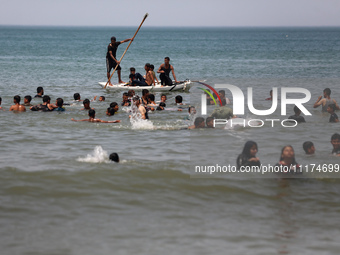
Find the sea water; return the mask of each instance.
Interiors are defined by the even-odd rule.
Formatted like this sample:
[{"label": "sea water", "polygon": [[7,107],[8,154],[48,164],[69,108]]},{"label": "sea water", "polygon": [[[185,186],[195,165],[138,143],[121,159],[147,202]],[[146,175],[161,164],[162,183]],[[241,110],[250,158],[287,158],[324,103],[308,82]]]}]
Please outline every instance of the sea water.
[{"label": "sea water", "polygon": [[[264,101],[273,87],[301,87],[309,90],[313,98],[305,105],[313,116],[305,116],[306,122],[293,129],[280,126],[255,128],[185,130],[193,122],[186,120],[188,110],[151,112],[149,121],[130,121],[128,109],[121,109],[112,118],[104,115],[111,102],[121,102],[122,93],[100,89],[96,82],[106,81],[105,54],[112,35],[121,40],[132,37],[136,28],[124,27],[21,27],[1,26],[0,31],[0,93],[3,108],[8,110],[15,96],[35,95],[37,86],[42,86],[53,102],[60,96],[69,104],[64,112],[36,112],[14,113],[0,110],[0,172],[0,240],[1,254],[210,254],[338,254],[340,237],[338,225],[340,182],[337,176],[315,176],[309,172],[304,179],[259,178],[252,175],[237,176],[224,174],[201,177],[193,174],[194,162],[190,161],[194,149],[204,153],[200,159],[210,164],[222,158],[223,164],[236,165],[236,159],[247,140],[257,141],[259,150],[257,154],[263,164],[274,164],[278,162],[282,146],[289,144],[294,147],[297,161],[301,164],[339,164],[339,158],[332,155],[331,134],[340,131],[340,125],[328,123],[329,115],[313,108],[313,104],[326,86],[332,89],[331,97],[339,101],[340,28],[164,28],[142,27],[122,61],[122,79],[127,82],[130,66],[144,75],[143,65],[149,61],[157,70],[166,55],[170,57],[178,80],[204,80],[208,84],[232,84],[242,89],[245,95],[248,87],[253,87],[254,105],[258,109],[270,109],[271,101]],[[104,95],[106,102],[90,102],[96,111],[96,117],[105,120],[122,120],[115,124],[79,122],[72,122],[70,118],[87,119],[87,111],[81,111],[82,103],[73,102],[73,93],[81,93],[81,99]],[[188,93],[180,92],[167,93],[167,107],[174,108],[175,95],[182,95],[186,104],[195,105],[200,114],[200,101],[203,85],[195,84]],[[316,146],[316,155],[307,158],[301,144],[309,139]],[[109,162],[108,155],[113,152],[119,153],[121,163]],[[283,119],[279,106],[271,118]],[[117,53],[119,59],[128,43],[119,46]],[[246,109],[245,119],[259,118]],[[287,115],[293,114],[293,106],[288,105]],[[33,104],[41,103],[41,99],[32,99]],[[208,114],[212,112],[215,106],[208,106]],[[156,93],[156,100],[160,100],[160,93]],[[228,97],[232,100],[230,92],[226,91]],[[116,73],[112,79],[117,82]]]}]

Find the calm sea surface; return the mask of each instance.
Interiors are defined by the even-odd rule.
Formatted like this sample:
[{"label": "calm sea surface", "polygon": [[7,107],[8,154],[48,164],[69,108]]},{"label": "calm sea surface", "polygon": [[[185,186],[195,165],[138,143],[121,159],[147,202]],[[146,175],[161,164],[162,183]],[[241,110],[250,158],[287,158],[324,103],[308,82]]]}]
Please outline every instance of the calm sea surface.
[{"label": "calm sea surface", "polygon": [[[297,161],[302,165],[317,164],[338,165],[340,158],[332,155],[331,135],[340,131],[340,123],[328,124],[329,114],[313,108],[313,104],[326,86],[332,89],[332,97],[340,102],[340,28],[142,28],[122,61],[122,78],[127,82],[130,66],[142,73],[145,62],[153,63],[157,69],[166,55],[170,57],[178,80],[205,80],[209,85],[229,83],[240,87],[247,98],[247,87],[252,87],[254,104],[257,109],[269,109],[272,103],[266,100],[272,87],[299,87],[310,90],[312,98],[305,106],[313,116],[305,116],[306,123],[293,128],[283,128],[279,122],[273,127],[268,122],[261,128],[253,128],[184,130],[193,122],[185,120],[188,111],[166,111],[149,113],[150,121],[130,122],[128,109],[121,109],[114,117],[107,117],[104,112],[111,102],[121,102],[122,93],[103,90],[96,83],[106,80],[105,54],[112,35],[121,40],[132,37],[136,28],[0,27],[0,95],[5,112],[0,110],[0,239],[1,255],[23,254],[27,255],[124,254],[310,254],[338,254],[340,247],[340,230],[338,226],[340,209],[340,173],[307,173],[303,179],[260,178],[251,174],[239,176],[225,174],[194,176],[194,151],[201,151],[200,162],[235,165],[237,156],[241,152],[246,141],[253,140],[258,143],[259,151],[257,155],[263,164],[275,164],[279,160],[281,148],[289,143],[294,147]],[[64,112],[37,112],[13,113],[8,111],[15,95],[35,95],[37,86],[42,86],[53,102],[60,96],[69,104]],[[107,101],[90,103],[96,110],[96,117],[106,120],[119,119],[121,123],[116,124],[72,122],[70,118],[81,119],[87,118],[87,111],[81,111],[82,104],[73,102],[73,95],[77,91],[83,99],[104,95]],[[174,99],[177,94],[182,95],[186,104],[195,105],[200,113],[201,85],[196,84],[187,92],[168,93],[167,107],[175,108]],[[303,152],[302,143],[309,140],[316,146],[316,154],[308,158]],[[118,164],[108,162],[108,155],[116,151],[122,161]],[[252,115],[246,108],[246,119],[264,119],[268,117]],[[282,120],[280,102],[279,107],[270,117]],[[119,46],[117,54],[119,59],[128,43]],[[293,115],[292,105],[287,105],[287,115]],[[212,112],[215,106],[208,106],[208,113]],[[41,100],[33,99],[32,104],[39,104]],[[232,99],[230,92],[226,90],[228,98]],[[160,100],[160,94],[156,93],[156,100]]]}]

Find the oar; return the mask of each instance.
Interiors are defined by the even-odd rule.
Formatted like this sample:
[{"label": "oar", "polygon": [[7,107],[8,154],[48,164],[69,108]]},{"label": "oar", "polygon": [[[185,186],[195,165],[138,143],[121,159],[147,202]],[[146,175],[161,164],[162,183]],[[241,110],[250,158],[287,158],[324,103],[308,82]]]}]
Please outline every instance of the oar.
[{"label": "oar", "polygon": [[[148,15],[148,13],[146,13],[141,23],[135,33],[128,45],[126,49],[120,59],[119,62],[121,62],[124,56],[131,44],[138,32]],[[118,67],[118,63],[116,66],[104,87],[104,89],[106,88],[112,77]]]}]

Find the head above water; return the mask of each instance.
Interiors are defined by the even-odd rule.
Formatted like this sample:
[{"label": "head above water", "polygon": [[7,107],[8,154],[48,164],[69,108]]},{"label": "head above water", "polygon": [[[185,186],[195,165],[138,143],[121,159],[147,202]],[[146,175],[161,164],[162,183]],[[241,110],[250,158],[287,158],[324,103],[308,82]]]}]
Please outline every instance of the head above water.
[{"label": "head above water", "polygon": [[205,119],[202,117],[197,117],[194,122],[195,128],[204,128],[205,126]]},{"label": "head above water", "polygon": [[175,97],[175,102],[178,103],[182,103],[183,99],[182,96],[178,95]]},{"label": "head above water", "polygon": [[73,98],[74,96],[74,100],[80,100],[80,94],[78,93],[74,93]]},{"label": "head above water", "polygon": [[315,150],[314,144],[310,141],[307,141],[303,143],[303,148],[306,154],[314,154]]},{"label": "head above water", "polygon": [[14,103],[20,103],[21,97],[19,95],[15,95],[17,96],[14,96]]},{"label": "head above water", "polygon": [[58,98],[56,101],[56,105],[59,107],[62,107],[63,106],[63,102],[64,102],[62,98]]},{"label": "head above water", "polygon": [[331,90],[329,88],[325,88],[323,92],[325,96],[330,96],[331,94]]},{"label": "head above water", "polygon": [[115,162],[118,163],[119,161],[119,157],[117,153],[111,153],[109,157],[110,160]]},{"label": "head above water", "polygon": [[38,94],[42,93],[43,95],[43,87],[37,87],[37,94]]},{"label": "head above water", "polygon": [[286,160],[288,159],[292,161],[290,162],[294,165],[298,164],[297,163],[295,159],[295,153],[293,147],[290,145],[288,145],[283,147],[281,152],[280,161]]},{"label": "head above water", "polygon": [[51,99],[48,95],[45,95],[43,98],[43,103],[49,103]]},{"label": "head above water", "polygon": [[25,102],[30,103],[32,99],[33,98],[29,95],[27,95],[24,97],[25,101]]},{"label": "head above water", "polygon": [[90,109],[88,113],[88,116],[91,118],[95,118],[95,112],[96,114],[95,110],[91,109]]},{"label": "head above water", "polygon": [[258,152],[258,147],[256,142],[252,141],[247,141],[244,146],[242,153],[243,154],[247,156],[247,157],[251,157],[255,155],[253,155],[252,156],[252,151],[253,153],[255,148],[256,149],[256,153],[255,154]]}]

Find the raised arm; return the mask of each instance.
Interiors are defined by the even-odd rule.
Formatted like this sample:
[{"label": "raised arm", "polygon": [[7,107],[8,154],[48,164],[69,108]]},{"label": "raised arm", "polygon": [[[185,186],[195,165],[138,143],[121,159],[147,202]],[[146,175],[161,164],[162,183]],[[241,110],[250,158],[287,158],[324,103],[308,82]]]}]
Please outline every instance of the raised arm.
[{"label": "raised arm", "polygon": [[313,108],[316,108],[320,106],[321,104],[322,106],[323,99],[322,101],[322,96],[319,96],[316,102],[314,103]]}]

